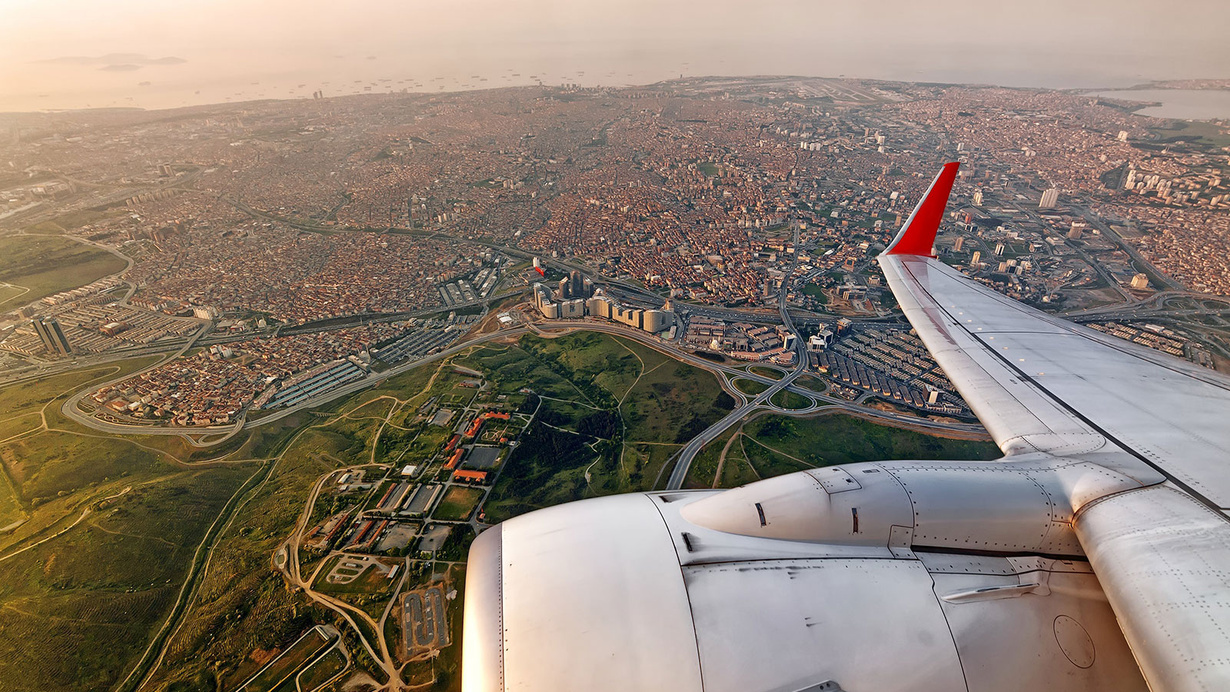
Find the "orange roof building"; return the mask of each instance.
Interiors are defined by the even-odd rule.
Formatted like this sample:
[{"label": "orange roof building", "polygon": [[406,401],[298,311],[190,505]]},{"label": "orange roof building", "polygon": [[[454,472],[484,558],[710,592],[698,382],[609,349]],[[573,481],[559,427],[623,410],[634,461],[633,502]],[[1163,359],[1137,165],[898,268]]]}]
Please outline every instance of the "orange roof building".
[{"label": "orange roof building", "polygon": [[461,470],[455,470],[452,475],[453,482],[463,481],[477,483],[485,483],[489,473],[485,471]]}]

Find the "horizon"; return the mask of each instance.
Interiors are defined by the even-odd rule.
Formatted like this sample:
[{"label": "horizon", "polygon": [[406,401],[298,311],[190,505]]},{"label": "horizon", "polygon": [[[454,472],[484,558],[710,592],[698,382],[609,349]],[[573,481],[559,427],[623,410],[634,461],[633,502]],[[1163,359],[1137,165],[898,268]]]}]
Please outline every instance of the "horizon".
[{"label": "horizon", "polygon": [[[579,84],[579,88],[614,89],[632,89],[671,85],[679,82],[732,79],[749,80],[827,80],[927,86],[1091,93],[1100,92],[1133,92],[1149,90],[1184,91],[1182,87],[1162,86],[1184,81],[1201,82],[1224,82],[1230,79],[1212,78],[1162,79],[1130,84],[1059,87],[1001,84],[986,82],[969,82],[892,79],[851,75],[755,74],[744,75],[728,74],[696,74],[651,82],[590,86]],[[33,110],[0,110],[0,116],[47,115],[100,112],[157,112],[263,103],[290,102],[314,100],[310,92],[307,96],[256,96],[242,100],[205,101],[178,105],[160,105],[147,107],[134,105],[117,105],[52,108]],[[559,88],[573,83],[543,83],[538,83],[464,87],[439,91],[418,90],[324,93],[321,99],[380,96],[427,96],[458,95],[505,89]],[[1126,101],[1140,100],[1125,98]]]},{"label": "horizon", "polygon": [[1148,3],[1100,0],[1074,8],[1049,0],[1026,9],[981,6],[965,0],[952,0],[921,9],[900,1],[873,8],[796,0],[769,0],[750,11],[731,0],[714,3],[676,2],[662,7],[646,1],[562,6],[550,0],[528,0],[514,5],[481,0],[448,4],[375,2],[347,15],[324,4],[269,0],[250,6],[228,0],[206,6],[167,8],[150,0],[127,0],[102,6],[78,0],[44,3],[9,0],[0,43],[0,113],[135,107],[149,110],[258,100],[307,98],[322,89],[326,96],[392,92],[443,93],[525,85],[641,86],[684,77],[796,76],[1055,89],[1112,89],[1172,80],[1229,78],[1230,52],[1220,23],[1191,21],[1204,12],[1216,17],[1217,4],[1208,0],[1185,3],[1186,12],[1157,17]]}]

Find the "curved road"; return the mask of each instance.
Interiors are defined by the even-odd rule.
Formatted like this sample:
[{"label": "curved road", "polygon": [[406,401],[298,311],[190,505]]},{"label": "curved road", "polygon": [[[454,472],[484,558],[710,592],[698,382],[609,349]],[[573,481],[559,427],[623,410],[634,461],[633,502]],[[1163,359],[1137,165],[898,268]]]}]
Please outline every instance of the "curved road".
[{"label": "curved road", "polygon": [[666,485],[666,489],[674,490],[682,487],[693,459],[703,446],[720,435],[728,428],[783,389],[791,385],[794,379],[805,372],[809,364],[809,358],[805,348],[803,339],[791,319],[787,306],[787,293],[798,264],[799,229],[796,224],[793,240],[794,253],[790,270],[783,279],[779,288],[778,303],[781,321],[795,337],[796,367],[781,379],[776,381],[762,393],[729,414],[692,439],[681,451]]}]

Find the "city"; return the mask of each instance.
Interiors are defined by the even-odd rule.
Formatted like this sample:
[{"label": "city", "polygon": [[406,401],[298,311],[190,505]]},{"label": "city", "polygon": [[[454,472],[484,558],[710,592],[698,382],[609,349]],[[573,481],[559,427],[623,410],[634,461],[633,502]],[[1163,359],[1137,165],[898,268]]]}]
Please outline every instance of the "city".
[{"label": "city", "polygon": [[[797,471],[883,459],[998,459],[980,413],[906,316],[879,261],[945,162],[961,162],[932,250],[937,260],[997,294],[1217,374],[1230,369],[1230,121],[1147,117],[1140,102],[1079,91],[840,78],[683,76],[645,86],[536,85],[441,93],[372,93],[148,110],[128,109],[0,113],[0,250],[12,259],[0,268],[0,574],[7,563],[24,586],[0,593],[0,607],[16,615],[0,632],[32,642],[0,664],[0,689],[27,668],[36,688],[211,690],[459,689],[467,551],[477,536],[508,519],[557,504],[620,493],[727,489]],[[46,663],[114,630],[132,640],[112,652],[93,652],[73,670]]]}]

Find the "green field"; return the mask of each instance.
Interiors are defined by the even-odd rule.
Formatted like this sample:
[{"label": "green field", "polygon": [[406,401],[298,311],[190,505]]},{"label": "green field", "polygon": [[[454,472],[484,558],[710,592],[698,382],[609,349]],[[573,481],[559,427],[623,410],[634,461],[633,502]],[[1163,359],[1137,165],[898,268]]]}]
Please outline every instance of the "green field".
[{"label": "green field", "polygon": [[523,337],[516,347],[508,347],[503,354],[477,354],[469,359],[476,367],[493,369],[488,378],[509,387],[530,387],[543,398],[539,413],[508,460],[484,507],[488,521],[496,522],[541,507],[593,496],[650,489],[657,483],[666,458],[681,445],[733,409],[733,399],[723,392],[715,376],[630,340],[598,334],[576,333],[554,339]]},{"label": "green field", "polygon": [[[36,236],[9,236],[0,238],[0,255],[6,259],[0,266],[0,282],[30,289],[19,296],[8,290],[0,299],[12,302],[13,306],[33,302],[43,297],[81,286],[122,270],[127,265],[123,260],[107,252],[64,238]],[[0,303],[0,308],[6,307],[5,303]]]},{"label": "green field", "polygon": [[[158,472],[142,471],[49,503],[33,511],[34,517],[14,533],[27,535],[22,547],[55,534],[93,504],[94,510],[79,524],[59,537],[18,553],[19,547],[8,548],[0,559],[0,635],[0,686],[10,689],[110,689],[147,642],[155,625],[165,616],[178,591],[196,547],[214,517],[245,478],[249,469],[229,468],[168,473],[165,467]],[[33,533],[44,517],[59,509],[71,509],[70,516]],[[120,493],[125,488],[133,489],[100,508],[91,499]]]},{"label": "green field", "polygon": [[737,378],[732,381],[733,386],[744,394],[753,397],[758,395],[769,389],[770,385],[764,383],[756,380]]},{"label": "green field", "polygon": [[24,287],[0,283],[0,308],[13,301],[15,305],[20,303],[15,302],[22,296],[30,292]]},{"label": "green field", "polygon": [[786,375],[783,371],[776,368],[755,365],[749,367],[748,371],[753,374],[770,378],[774,380],[781,380]]},{"label": "green field", "polygon": [[802,395],[783,389],[774,394],[770,399],[771,403],[787,410],[808,408],[812,404],[812,400]]},{"label": "green field", "polygon": [[805,389],[819,393],[823,393],[827,390],[827,386],[824,381],[816,377],[809,375],[804,375],[795,379],[792,384],[796,385]]},{"label": "green field", "polygon": [[461,486],[451,486],[440,501],[431,518],[443,521],[465,521],[470,517],[482,496],[484,491],[480,488],[473,488]]},{"label": "green field", "polygon": [[64,418],[59,407],[69,392],[149,366],[155,359],[142,357],[0,388],[0,529],[21,518],[25,522],[0,536],[0,653],[0,689],[112,689],[145,648],[157,626],[168,615],[193,562],[196,550],[225,504],[260,465],[245,463],[204,468],[190,468],[155,447],[83,428]]},{"label": "green field", "polygon": [[[797,418],[779,414],[758,416],[742,426],[736,440],[728,449],[716,487],[732,487],[756,480],[810,468],[867,461],[912,459],[923,460],[992,460],[1003,455],[994,443],[944,438],[876,423],[854,416],[834,414]],[[706,445],[698,455],[689,471],[686,487],[709,487],[713,485],[721,453],[732,433],[728,433]]]},{"label": "green field", "polygon": [[828,298],[823,291],[823,289],[819,284],[813,283],[807,283],[802,289],[803,293],[815,299],[823,305],[828,305]]},{"label": "green field", "polygon": [[1204,121],[1187,121],[1175,120],[1170,128],[1150,128],[1166,142],[1180,140],[1202,144],[1207,146],[1220,148],[1230,146],[1230,134],[1226,134],[1225,129],[1214,122]]}]

